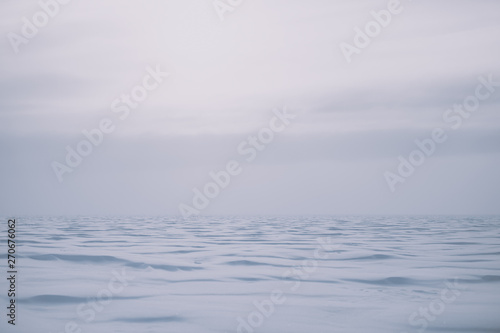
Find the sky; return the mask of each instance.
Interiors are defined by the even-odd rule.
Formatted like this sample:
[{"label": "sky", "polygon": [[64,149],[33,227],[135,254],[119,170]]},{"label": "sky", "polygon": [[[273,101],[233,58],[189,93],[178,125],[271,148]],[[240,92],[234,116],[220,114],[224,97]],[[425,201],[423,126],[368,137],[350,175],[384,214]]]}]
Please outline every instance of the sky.
[{"label": "sky", "polygon": [[[0,3],[0,137],[0,211],[5,215],[180,215],[182,205],[203,214],[500,214],[500,115],[500,2],[492,0],[395,1],[267,0],[154,0],[142,1],[120,0],[25,1],[5,0]],[[275,116],[289,114],[289,122],[249,161],[238,147],[249,147],[248,138],[263,133]],[[68,147],[76,151],[79,143],[87,139],[82,132],[100,128],[102,121],[114,130],[104,134],[75,168],[67,164]],[[230,160],[239,163],[240,171],[210,199],[203,190],[212,180],[210,173],[226,169]],[[447,140],[435,142],[431,154],[414,153],[416,163],[410,175],[402,175],[400,155],[406,162],[418,147],[414,140],[426,141],[440,128]],[[463,106],[466,100],[480,103],[464,116],[452,110],[454,105]],[[200,191],[208,204],[195,207],[196,188]],[[122,98],[136,91],[138,97],[127,104]],[[485,98],[476,99],[478,89]]]}]

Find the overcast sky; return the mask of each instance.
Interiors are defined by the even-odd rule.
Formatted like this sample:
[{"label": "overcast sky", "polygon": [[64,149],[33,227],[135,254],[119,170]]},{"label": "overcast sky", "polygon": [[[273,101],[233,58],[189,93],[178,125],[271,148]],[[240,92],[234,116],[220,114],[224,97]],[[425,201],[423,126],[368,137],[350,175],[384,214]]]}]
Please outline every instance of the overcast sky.
[{"label": "overcast sky", "polygon": [[[500,2],[495,0],[401,1],[402,13],[392,15],[391,22],[348,62],[339,48],[342,42],[354,45],[355,27],[364,28],[373,18],[371,12],[387,9],[388,1],[279,0],[246,0],[220,16],[211,0],[84,0],[73,0],[61,7],[36,34],[13,48],[11,32],[22,38],[23,16],[31,20],[41,10],[38,1],[3,0],[0,4],[0,151],[0,210],[4,215],[37,214],[179,214],[179,203],[191,204],[195,187],[201,188],[210,181],[209,172],[221,170],[229,160],[241,161],[242,170],[202,213],[207,214],[500,214],[500,115],[500,86],[455,130],[442,118],[446,110],[476,92],[480,76],[500,81]],[[400,156],[407,157],[416,147],[414,140],[429,138],[434,128],[443,128],[449,138],[392,193],[383,174],[397,171]],[[115,129],[60,183],[52,167],[53,161],[64,163],[67,146],[74,147],[85,138],[81,131],[96,128],[104,117],[112,119]],[[297,117],[250,163],[237,153],[238,144],[268,125],[274,110],[285,108]],[[110,108],[113,101],[142,83],[148,68],[158,67],[170,74],[123,120]]]}]

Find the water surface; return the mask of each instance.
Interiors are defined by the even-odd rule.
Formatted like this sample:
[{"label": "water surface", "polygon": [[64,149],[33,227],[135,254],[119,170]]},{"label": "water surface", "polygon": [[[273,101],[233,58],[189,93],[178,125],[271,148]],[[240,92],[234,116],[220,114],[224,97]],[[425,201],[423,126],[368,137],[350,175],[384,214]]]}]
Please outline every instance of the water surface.
[{"label": "water surface", "polygon": [[[5,313],[0,324],[1,332],[90,332],[177,332],[181,333],[228,332],[286,332],[290,333],[353,332],[500,332],[500,219],[495,217],[202,217],[191,220],[137,217],[123,218],[17,218],[18,261],[18,315],[16,328],[6,324]],[[2,269],[6,271],[6,222],[2,229]],[[7,284],[3,281],[0,301],[5,305]]]}]

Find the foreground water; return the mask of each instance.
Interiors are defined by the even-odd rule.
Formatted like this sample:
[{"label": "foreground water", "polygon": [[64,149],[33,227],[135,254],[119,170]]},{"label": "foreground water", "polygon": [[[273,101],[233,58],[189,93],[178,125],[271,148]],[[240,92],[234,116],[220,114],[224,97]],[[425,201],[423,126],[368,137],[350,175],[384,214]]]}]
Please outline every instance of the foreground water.
[{"label": "foreground water", "polygon": [[[1,332],[90,332],[177,332],[181,333],[228,332],[399,332],[500,332],[500,219],[496,217],[323,217],[200,218],[188,221],[171,218],[17,218],[17,287],[16,327],[7,324],[7,284],[5,278],[0,285],[2,312]],[[2,227],[2,270],[7,271],[6,218]]]}]

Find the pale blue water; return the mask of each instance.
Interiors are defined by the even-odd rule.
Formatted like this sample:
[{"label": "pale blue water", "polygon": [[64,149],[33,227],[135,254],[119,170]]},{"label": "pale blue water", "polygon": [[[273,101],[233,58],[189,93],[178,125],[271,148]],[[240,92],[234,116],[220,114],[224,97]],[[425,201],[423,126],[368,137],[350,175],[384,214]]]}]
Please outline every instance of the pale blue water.
[{"label": "pale blue water", "polygon": [[[2,316],[0,331],[22,333],[99,332],[315,332],[500,332],[500,219],[496,217],[263,217],[259,218],[239,217],[205,217],[187,221],[170,218],[17,218],[18,262],[18,297],[16,326],[6,325],[7,285],[5,278],[0,285]],[[1,228],[1,270],[6,271],[6,218]]]}]

